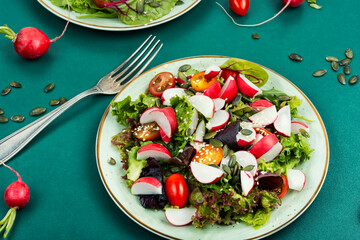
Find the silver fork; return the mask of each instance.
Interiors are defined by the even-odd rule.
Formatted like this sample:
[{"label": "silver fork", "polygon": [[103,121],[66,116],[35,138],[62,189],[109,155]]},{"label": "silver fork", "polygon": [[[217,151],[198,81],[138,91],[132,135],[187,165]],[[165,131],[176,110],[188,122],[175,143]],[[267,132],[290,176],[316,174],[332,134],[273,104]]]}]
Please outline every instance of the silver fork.
[{"label": "silver fork", "polygon": [[115,94],[122,90],[133,78],[135,78],[141,74],[155,57],[161,48],[163,44],[160,44],[160,40],[158,40],[153,44],[156,37],[149,36],[138,48],[133,54],[120,65],[112,71],[100,79],[95,86],[77,95],[54,110],[35,121],[22,128],[1,140],[0,141],[0,160],[6,162],[22,149],[28,143],[42,130],[56,118],[80,100],[91,95],[98,94]]}]

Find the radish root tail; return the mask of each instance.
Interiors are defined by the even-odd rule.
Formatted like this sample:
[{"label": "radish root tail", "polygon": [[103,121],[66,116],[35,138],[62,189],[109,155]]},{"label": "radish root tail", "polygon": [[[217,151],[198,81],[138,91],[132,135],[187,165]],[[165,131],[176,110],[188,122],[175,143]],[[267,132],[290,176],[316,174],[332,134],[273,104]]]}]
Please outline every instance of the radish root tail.
[{"label": "radish root tail", "polygon": [[271,18],[262,22],[257,24],[253,24],[247,25],[237,23],[234,19],[225,9],[222,5],[217,2],[215,3],[217,4],[221,7],[227,16],[232,20],[235,25],[242,27],[254,27],[262,25],[274,19],[284,11],[289,5],[291,1],[292,0],[288,0],[285,6],[276,14]]},{"label": "radish root tail", "polygon": [[12,171],[16,174],[19,181],[21,181],[21,176],[13,169],[9,166],[5,164],[1,159],[0,162],[0,166],[2,164],[3,165]]},{"label": "radish root tail", "polygon": [[67,0],[68,12],[68,19],[63,31],[61,35],[57,37],[54,37],[56,38],[50,40],[51,44],[52,43],[56,41],[62,37],[65,33],[69,24],[70,18],[70,5],[68,1],[69,0]]}]

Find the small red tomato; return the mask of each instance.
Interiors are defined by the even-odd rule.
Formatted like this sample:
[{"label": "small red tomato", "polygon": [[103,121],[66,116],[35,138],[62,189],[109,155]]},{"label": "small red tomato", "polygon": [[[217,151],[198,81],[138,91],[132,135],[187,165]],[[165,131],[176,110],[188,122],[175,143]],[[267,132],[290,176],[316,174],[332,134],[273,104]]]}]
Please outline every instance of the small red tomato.
[{"label": "small red tomato", "polygon": [[93,0],[94,4],[100,8],[104,8],[106,3],[109,3],[109,0]]},{"label": "small red tomato", "polygon": [[222,69],[222,71],[220,77],[222,77],[224,80],[225,81],[230,77],[228,76],[232,76],[235,80],[236,78],[239,73],[237,71],[225,69]]},{"label": "small red tomato", "polygon": [[[301,5],[305,0],[290,0],[289,8],[290,7],[297,7]],[[282,2],[286,5],[288,1],[289,0],[282,0]]]},{"label": "small red tomato", "polygon": [[247,12],[249,8],[250,2],[249,4],[249,0],[229,0],[229,4],[231,9],[237,14],[241,16],[245,15]]},{"label": "small red tomato", "polygon": [[167,197],[169,201],[172,206],[176,206],[180,208],[184,207],[188,200],[189,194],[189,192],[187,184],[184,179],[182,175],[178,174],[171,174],[167,179],[165,183],[165,192]]},{"label": "small red tomato", "polygon": [[155,77],[150,81],[149,85],[149,89],[150,93],[157,97],[161,97],[163,92],[167,89],[170,88],[174,88],[175,86],[175,78],[173,74],[169,72],[162,72],[155,75]]},{"label": "small red tomato", "polygon": [[283,184],[281,188],[281,192],[278,195],[278,196],[280,199],[284,197],[286,194],[289,188],[287,177],[283,174],[281,174],[281,177],[283,181]]}]

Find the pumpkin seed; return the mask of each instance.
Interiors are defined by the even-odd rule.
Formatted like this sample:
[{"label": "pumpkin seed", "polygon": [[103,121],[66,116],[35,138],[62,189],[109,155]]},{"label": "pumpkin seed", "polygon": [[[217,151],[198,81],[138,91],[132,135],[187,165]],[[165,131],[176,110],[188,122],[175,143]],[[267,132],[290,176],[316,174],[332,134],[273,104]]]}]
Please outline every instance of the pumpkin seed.
[{"label": "pumpkin seed", "polygon": [[148,4],[154,1],[152,0],[145,0],[145,3]]},{"label": "pumpkin seed", "polygon": [[0,116],[0,123],[7,123],[8,122],[8,118],[4,116]]},{"label": "pumpkin seed", "polygon": [[351,69],[349,65],[345,65],[343,69],[344,74],[349,75],[351,73]]},{"label": "pumpkin seed", "polygon": [[336,73],[339,69],[339,64],[337,62],[333,61],[332,63],[331,61],[331,67]]},{"label": "pumpkin seed", "polygon": [[346,80],[344,74],[340,73],[339,73],[337,77],[338,81],[343,85],[345,85],[346,84]]},{"label": "pumpkin seed", "polygon": [[240,179],[239,175],[234,176],[230,181],[230,184],[233,185],[238,184],[236,183],[240,183]]},{"label": "pumpkin seed", "polygon": [[327,72],[327,70],[325,69],[321,69],[316,71],[312,74],[314,77],[320,77],[326,74]]},{"label": "pumpkin seed", "polygon": [[260,37],[257,33],[253,33],[252,36],[253,39],[259,39]]},{"label": "pumpkin seed", "polygon": [[67,100],[65,97],[60,97],[59,102],[61,106],[63,104],[68,101]]},{"label": "pumpkin seed", "polygon": [[237,95],[232,101],[231,104],[233,105],[237,105],[241,100],[242,96],[241,95]]},{"label": "pumpkin seed", "polygon": [[313,8],[318,10],[322,8],[322,6],[318,5],[315,3],[310,3],[309,6]]},{"label": "pumpkin seed", "polygon": [[339,62],[340,66],[344,66],[350,64],[351,60],[350,58],[347,58],[343,59]]},{"label": "pumpkin seed", "polygon": [[229,166],[227,165],[223,165],[222,167],[225,172],[227,175],[231,175],[231,170]]},{"label": "pumpkin seed", "polygon": [[228,156],[230,150],[228,146],[226,145],[224,145],[223,148],[223,156],[224,158]]},{"label": "pumpkin seed", "polygon": [[209,164],[209,166],[220,169],[221,168],[217,165],[212,163],[213,164]]},{"label": "pumpkin seed", "polygon": [[302,56],[298,55],[300,54],[293,53],[289,55],[289,58],[292,60],[297,62],[301,62],[303,60]]},{"label": "pumpkin seed", "polygon": [[181,83],[181,87],[186,89],[187,91],[187,89],[190,85],[190,84],[186,82],[182,84]]},{"label": "pumpkin seed", "polygon": [[6,87],[2,90],[1,95],[4,96],[10,93],[11,91],[11,87]]},{"label": "pumpkin seed", "polygon": [[42,114],[46,111],[46,108],[44,107],[37,107],[30,111],[30,116],[38,116]]},{"label": "pumpkin seed", "polygon": [[249,129],[243,129],[240,131],[242,135],[247,136],[251,135],[253,132]]},{"label": "pumpkin seed", "polygon": [[21,115],[15,115],[10,118],[13,122],[19,122],[19,123],[24,121],[25,117]]},{"label": "pumpkin seed", "polygon": [[177,166],[172,167],[170,168],[170,172],[175,173],[177,173],[181,171],[181,168]]},{"label": "pumpkin seed", "polygon": [[235,155],[231,155],[230,159],[228,163],[228,165],[231,169],[232,168],[235,166],[236,162],[236,156]]},{"label": "pumpkin seed", "polygon": [[155,105],[158,107],[160,107],[162,105],[160,97],[159,99],[158,97],[155,101]]},{"label": "pumpkin seed", "polygon": [[116,160],[114,158],[110,157],[108,160],[108,163],[111,165],[115,165],[116,164]]},{"label": "pumpkin seed", "polygon": [[59,100],[53,99],[50,101],[50,106],[55,106],[59,104],[61,102]]},{"label": "pumpkin seed", "polygon": [[190,87],[187,89],[192,92],[194,94],[198,93],[197,92],[194,88]]},{"label": "pumpkin seed", "polygon": [[350,77],[349,82],[350,85],[353,85],[358,82],[359,78],[358,75],[353,75],[355,76]]},{"label": "pumpkin seed", "polygon": [[186,82],[187,81],[187,77],[183,72],[179,71],[178,74],[178,78]]},{"label": "pumpkin seed", "polygon": [[331,62],[339,62],[339,59],[335,57],[331,56],[327,56],[329,57],[326,57],[326,61]]},{"label": "pumpkin seed", "polygon": [[10,82],[10,86],[14,88],[20,88],[23,86],[18,82]]},{"label": "pumpkin seed", "polygon": [[136,7],[136,9],[140,15],[141,14],[144,12],[144,0],[138,0]]},{"label": "pumpkin seed", "polygon": [[186,136],[191,136],[193,132],[193,129],[189,128],[186,130]]},{"label": "pumpkin seed", "polygon": [[354,58],[353,57],[353,51],[349,48],[347,48],[345,52],[345,56],[350,59]]},{"label": "pumpkin seed", "polygon": [[212,138],[212,139],[209,140],[210,144],[215,147],[221,148],[223,145],[223,144],[220,140]]},{"label": "pumpkin seed", "polygon": [[300,134],[305,137],[308,138],[310,137],[309,133],[305,130],[303,129],[299,129]]},{"label": "pumpkin seed", "polygon": [[158,2],[154,2],[154,1],[148,4],[153,8],[156,8],[161,6],[162,5]]},{"label": "pumpkin seed", "polygon": [[180,72],[185,72],[189,70],[190,68],[191,70],[191,65],[187,64],[183,64],[185,65],[180,66],[178,70]]},{"label": "pumpkin seed", "polygon": [[204,135],[204,139],[206,140],[211,139],[215,137],[217,133],[216,131],[211,131],[209,132]]},{"label": "pumpkin seed", "polygon": [[3,115],[4,113],[4,112],[0,107],[0,115]]},{"label": "pumpkin seed", "polygon": [[192,96],[195,94],[191,91],[186,89],[186,90],[184,91],[187,95]]},{"label": "pumpkin seed", "polygon": [[44,89],[45,94],[46,93],[52,91],[53,90],[55,86],[54,83],[52,83],[48,84]]},{"label": "pumpkin seed", "polygon": [[275,97],[280,101],[288,101],[292,99],[287,95],[279,95]]},{"label": "pumpkin seed", "polygon": [[238,172],[240,168],[239,164],[236,162],[238,164],[235,164],[232,170],[232,176],[234,176],[238,175]]},{"label": "pumpkin seed", "polygon": [[242,169],[245,171],[249,171],[253,170],[255,166],[253,165],[248,165]]},{"label": "pumpkin seed", "polygon": [[185,3],[181,0],[178,0],[175,4],[176,6],[184,4]]}]

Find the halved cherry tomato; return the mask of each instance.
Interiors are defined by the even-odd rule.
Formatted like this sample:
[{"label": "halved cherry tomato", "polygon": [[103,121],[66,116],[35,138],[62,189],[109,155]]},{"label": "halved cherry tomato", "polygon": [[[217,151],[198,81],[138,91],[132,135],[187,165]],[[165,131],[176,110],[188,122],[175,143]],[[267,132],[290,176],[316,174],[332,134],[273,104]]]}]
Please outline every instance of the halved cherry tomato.
[{"label": "halved cherry tomato", "polygon": [[250,3],[249,0],[229,0],[229,4],[231,9],[237,14],[242,16],[246,14],[249,8]]},{"label": "halved cherry tomato", "polygon": [[258,127],[254,127],[255,132],[264,135],[262,136],[266,136],[272,134],[272,133],[264,128]]},{"label": "halved cherry tomato", "polygon": [[281,174],[281,177],[283,181],[283,185],[282,186],[281,191],[278,195],[278,196],[280,199],[284,197],[286,194],[289,188],[287,177],[283,174]]},{"label": "halved cherry tomato", "polygon": [[202,72],[200,72],[193,75],[191,79],[191,85],[194,90],[199,91],[203,91],[205,90],[213,84],[217,79],[217,77],[211,78],[212,79],[207,79],[204,77],[205,73],[204,71]]},{"label": "halved cherry tomato", "polygon": [[156,122],[150,122],[152,123],[148,123],[141,125],[134,130],[134,136],[141,141],[152,141],[158,139],[160,136],[160,129]]},{"label": "halved cherry tomato", "polygon": [[180,208],[182,208],[187,203],[189,195],[189,190],[186,182],[182,175],[178,174],[172,174],[166,179],[165,186],[165,191],[167,198],[172,206],[176,206]]},{"label": "halved cherry tomato", "polygon": [[220,77],[222,77],[224,80],[225,81],[230,77],[228,76],[232,76],[236,81],[237,76],[239,73],[239,72],[232,70],[226,69],[222,69],[222,71]]},{"label": "halved cherry tomato", "polygon": [[203,147],[198,151],[196,153],[192,160],[193,161],[205,164],[207,165],[214,164],[218,165],[221,161],[223,157],[223,149],[220,147],[214,147],[213,145],[209,144]]},{"label": "halved cherry tomato", "polygon": [[149,90],[151,93],[152,94],[157,97],[161,97],[163,92],[167,89],[170,88],[174,88],[175,86],[175,78],[173,74],[169,72],[162,72],[160,73],[159,73],[150,81],[149,86]]},{"label": "halved cherry tomato", "polygon": [[104,8],[106,3],[109,3],[109,0],[93,0],[94,4],[100,8]]}]

